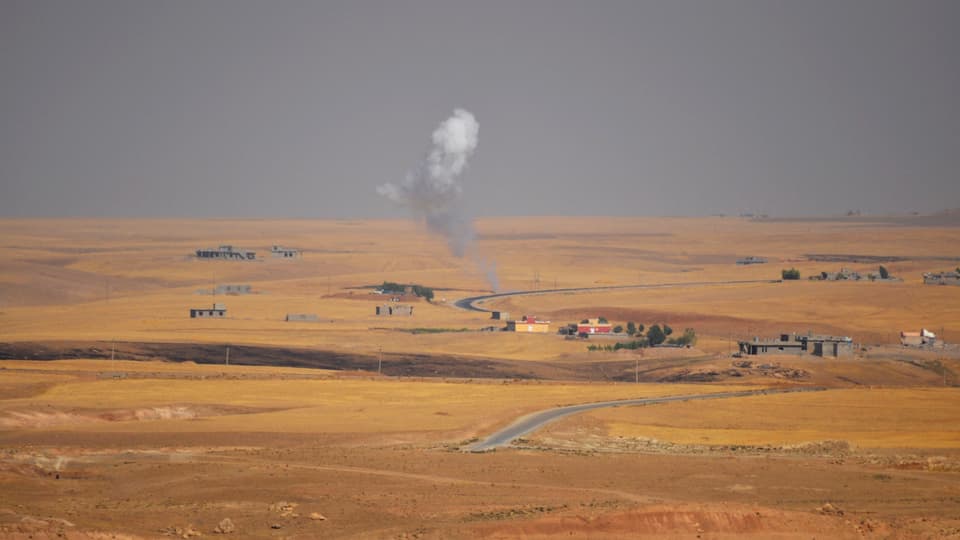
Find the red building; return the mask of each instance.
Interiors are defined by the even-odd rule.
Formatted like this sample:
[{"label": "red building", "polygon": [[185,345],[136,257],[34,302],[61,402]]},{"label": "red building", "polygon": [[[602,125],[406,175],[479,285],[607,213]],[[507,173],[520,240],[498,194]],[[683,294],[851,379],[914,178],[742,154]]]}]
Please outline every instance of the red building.
[{"label": "red building", "polygon": [[588,335],[593,334],[608,334],[612,332],[613,325],[608,322],[600,322],[599,318],[588,319],[587,323],[578,323],[577,330],[578,334],[584,334]]}]

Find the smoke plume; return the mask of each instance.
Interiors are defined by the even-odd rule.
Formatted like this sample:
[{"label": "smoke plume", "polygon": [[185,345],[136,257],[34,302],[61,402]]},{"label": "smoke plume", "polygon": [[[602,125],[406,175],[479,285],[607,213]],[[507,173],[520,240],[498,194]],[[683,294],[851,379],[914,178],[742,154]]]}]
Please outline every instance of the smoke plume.
[{"label": "smoke plume", "polygon": [[455,109],[453,115],[440,123],[432,135],[432,147],[424,160],[399,183],[386,183],[377,188],[378,193],[409,209],[417,220],[422,220],[430,231],[443,237],[454,255],[458,257],[470,256],[484,272],[495,291],[498,287],[493,266],[480,259],[472,250],[475,234],[472,221],[466,213],[462,203],[462,187],[458,180],[467,165],[467,161],[477,148],[479,127],[474,115],[463,109]]}]

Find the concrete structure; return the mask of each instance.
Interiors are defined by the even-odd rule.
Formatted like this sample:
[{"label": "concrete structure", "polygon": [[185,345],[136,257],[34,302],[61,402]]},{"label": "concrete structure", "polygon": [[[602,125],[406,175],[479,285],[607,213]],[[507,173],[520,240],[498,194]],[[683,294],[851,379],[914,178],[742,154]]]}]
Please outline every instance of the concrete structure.
[{"label": "concrete structure", "polygon": [[808,354],[823,357],[838,357],[850,355],[855,351],[851,337],[845,337],[810,335],[781,334],[780,338],[763,340],[756,338],[752,341],[739,341],[739,353],[746,355],[789,354],[803,355]]},{"label": "concrete structure", "polygon": [[388,316],[399,315],[412,316],[414,308],[409,305],[402,305],[398,304],[396,305],[384,304],[376,307],[376,316]]},{"label": "concrete structure", "polygon": [[238,260],[249,261],[256,260],[256,255],[254,251],[235,247],[230,245],[222,245],[217,248],[208,248],[196,250],[196,256],[201,259],[234,260]]},{"label": "concrete structure", "polygon": [[212,308],[190,308],[190,318],[224,318],[226,315],[226,309],[224,304],[218,303],[214,303]]},{"label": "concrete structure", "polygon": [[579,323],[577,326],[577,335],[608,334],[612,332],[613,325],[608,322],[601,322],[599,318],[587,319],[587,323]]},{"label": "concrete structure", "polygon": [[317,314],[297,313],[288,313],[286,316],[285,321],[290,322],[316,322],[319,320]]},{"label": "concrete structure", "polygon": [[293,248],[287,248],[282,246],[276,245],[271,246],[271,255],[275,258],[292,259],[301,257],[301,251],[297,249]]},{"label": "concrete structure", "polygon": [[928,273],[923,274],[924,284],[933,285],[951,285],[960,286],[960,271],[956,272],[950,272]]},{"label": "concrete structure", "polygon": [[932,347],[936,345],[936,335],[932,332],[922,328],[919,332],[900,332],[901,345],[905,346],[922,347],[927,346]]},{"label": "concrete structure", "polygon": [[509,320],[509,314],[508,312],[496,311],[492,311],[491,314],[491,319],[496,320]]},{"label": "concrete structure", "polygon": [[507,326],[507,330],[510,331],[526,333],[548,333],[550,329],[550,321],[542,321],[533,316],[524,316],[523,318],[515,321],[508,321]]},{"label": "concrete structure", "polygon": [[215,287],[214,292],[215,294],[224,295],[243,295],[252,293],[252,287],[248,284],[220,284]]},{"label": "concrete structure", "polygon": [[743,258],[736,261],[736,264],[740,265],[763,264],[768,262],[765,258],[752,256],[747,257]]}]

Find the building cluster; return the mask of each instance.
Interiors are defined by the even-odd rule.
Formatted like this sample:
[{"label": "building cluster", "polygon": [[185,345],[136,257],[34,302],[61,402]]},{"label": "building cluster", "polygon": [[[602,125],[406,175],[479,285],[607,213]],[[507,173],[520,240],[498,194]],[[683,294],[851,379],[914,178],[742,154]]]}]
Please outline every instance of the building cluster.
[{"label": "building cluster", "polygon": [[[200,259],[213,260],[222,260],[253,261],[257,260],[256,251],[229,245],[222,245],[216,248],[202,248],[195,251],[196,257]],[[289,248],[277,245],[273,245],[270,250],[272,257],[276,258],[289,259],[299,258],[301,255],[301,250],[293,248]]]},{"label": "building cluster", "polygon": [[222,260],[232,260],[249,261],[256,260],[256,255],[255,251],[240,248],[230,245],[222,245],[217,248],[205,248],[196,250],[196,257],[201,259]]},{"label": "building cluster", "polygon": [[854,344],[850,337],[825,336],[809,334],[805,335],[791,334],[781,334],[778,339],[761,339],[756,337],[751,341],[739,341],[739,351],[741,355],[752,355],[785,354],[808,355],[823,357],[840,357],[849,355],[854,352]]},{"label": "building cluster", "polygon": [[837,272],[828,272],[824,271],[810,277],[811,280],[830,281],[842,281],[846,280],[853,281],[861,281],[865,280],[872,281],[902,281],[902,279],[891,276],[884,277],[880,272],[872,272],[862,273],[843,267]]},{"label": "building cluster", "polygon": [[900,332],[900,341],[903,346],[912,347],[935,347],[937,344],[937,338],[934,333],[926,329],[922,329],[918,332],[906,331]]},{"label": "building cluster", "polygon": [[924,273],[923,276],[924,284],[933,285],[960,285],[960,268],[956,271],[950,272]]}]

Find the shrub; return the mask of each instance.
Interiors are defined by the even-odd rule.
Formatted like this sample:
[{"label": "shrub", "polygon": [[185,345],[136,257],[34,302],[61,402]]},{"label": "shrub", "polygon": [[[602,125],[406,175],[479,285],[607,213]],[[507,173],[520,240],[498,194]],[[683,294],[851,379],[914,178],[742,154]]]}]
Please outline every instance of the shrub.
[{"label": "shrub", "polygon": [[682,336],[668,340],[668,344],[684,346],[696,344],[696,336],[695,331],[691,328],[686,328]]},{"label": "shrub", "polygon": [[613,328],[613,332],[616,333],[622,333],[623,331],[623,326],[619,325],[618,325]]},{"label": "shrub", "polygon": [[800,273],[798,269],[792,268],[790,269],[786,269],[782,270],[782,279],[787,280],[800,280]]}]

